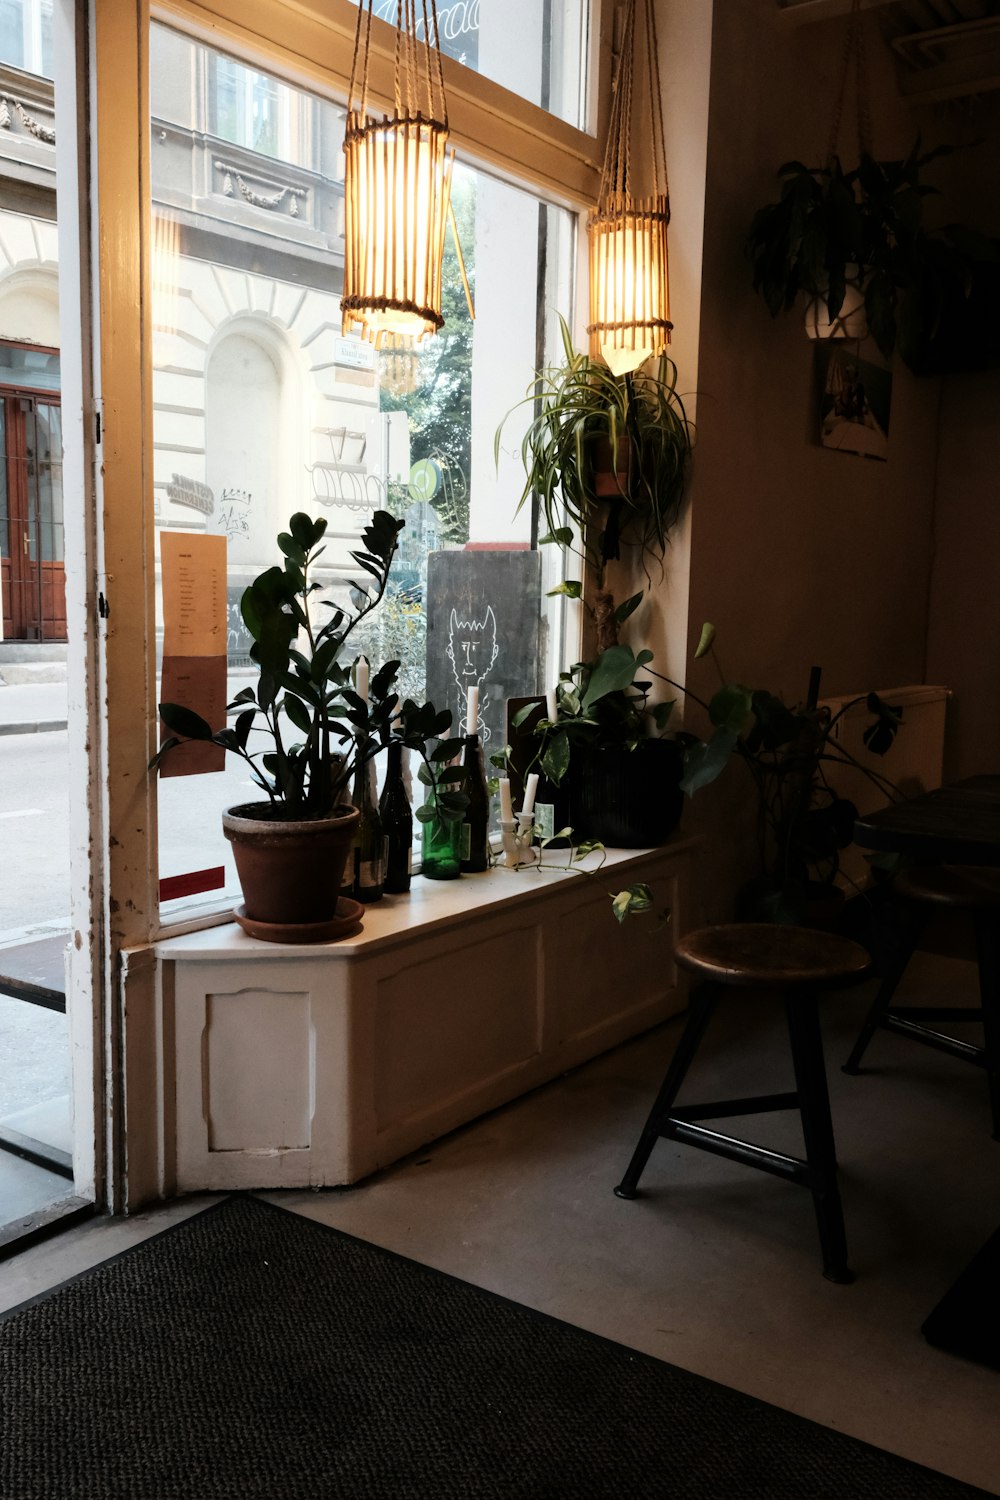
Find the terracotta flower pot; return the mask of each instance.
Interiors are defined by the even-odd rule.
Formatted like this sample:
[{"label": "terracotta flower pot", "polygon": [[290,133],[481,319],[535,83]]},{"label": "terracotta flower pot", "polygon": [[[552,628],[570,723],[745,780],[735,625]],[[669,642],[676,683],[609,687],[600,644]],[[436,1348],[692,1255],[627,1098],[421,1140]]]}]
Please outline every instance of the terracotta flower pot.
[{"label": "terracotta flower pot", "polygon": [[261,923],[302,926],[334,921],[336,917],[346,864],[361,814],[349,806],[327,819],[294,821],[273,817],[269,803],[235,805],[223,814],[223,831],[232,845],[247,917]]}]

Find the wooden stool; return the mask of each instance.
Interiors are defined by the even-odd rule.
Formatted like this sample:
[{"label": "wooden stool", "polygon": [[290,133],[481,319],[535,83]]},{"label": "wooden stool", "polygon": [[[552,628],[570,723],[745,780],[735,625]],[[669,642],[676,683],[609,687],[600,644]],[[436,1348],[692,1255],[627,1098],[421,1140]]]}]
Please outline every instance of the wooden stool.
[{"label": "wooden stool", "polygon": [[[705,928],[687,935],[676,947],[676,961],[705,981],[693,992],[688,1020],[625,1175],[614,1193],[621,1198],[632,1199],[655,1142],[664,1136],[774,1174],[808,1188],[813,1196],[822,1253],[824,1277],[843,1284],[855,1279],[848,1267],[843,1215],[836,1176],[836,1156],[816,997],[821,988],[859,979],[869,970],[869,955],[855,943],[827,933],[799,927],[767,924],[738,924]],[[723,987],[774,987],[784,995],[796,1091],[677,1107],[674,1102],[699,1047]],[[799,1109],[805,1145],[805,1161],[708,1129],[695,1122],[786,1109]]]},{"label": "wooden stool", "polygon": [[[878,992],[843,1070],[847,1074],[859,1074],[863,1055],[877,1027],[886,1028],[985,1069],[987,1075],[994,1139],[1000,1139],[1000,872],[978,868],[940,865],[915,868],[897,876],[892,889],[915,907],[915,920]],[[892,1006],[891,1000],[934,909],[966,911],[973,917],[976,937],[981,1005],[977,1007],[917,1006]],[[930,1021],[979,1022],[984,1028],[984,1045],[977,1046],[940,1033],[923,1023]]]}]

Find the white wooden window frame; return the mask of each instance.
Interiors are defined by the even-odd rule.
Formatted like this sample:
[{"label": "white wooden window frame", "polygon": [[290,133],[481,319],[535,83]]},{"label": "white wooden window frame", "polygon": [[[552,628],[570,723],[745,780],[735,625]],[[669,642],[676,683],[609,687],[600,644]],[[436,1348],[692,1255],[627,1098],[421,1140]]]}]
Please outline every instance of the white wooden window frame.
[{"label": "white wooden window frame", "polygon": [[[108,609],[105,640],[108,808],[107,884],[111,916],[109,939],[113,949],[161,936],[157,900],[155,780],[144,771],[157,739],[153,614],[153,539],[149,262],[150,256],[148,58],[150,20],[158,18],[273,74],[342,102],[348,89],[357,10],[345,0],[278,4],[273,0],[172,0],[150,7],[145,0],[103,0],[94,10],[97,195],[96,262],[99,339],[96,357],[96,386],[104,411],[99,482],[103,559]],[[594,199],[599,173],[598,141],[446,57],[445,68],[454,143],[468,161],[539,190],[558,203],[579,211]],[[377,99],[391,89],[392,28],[374,25],[373,85]]]}]

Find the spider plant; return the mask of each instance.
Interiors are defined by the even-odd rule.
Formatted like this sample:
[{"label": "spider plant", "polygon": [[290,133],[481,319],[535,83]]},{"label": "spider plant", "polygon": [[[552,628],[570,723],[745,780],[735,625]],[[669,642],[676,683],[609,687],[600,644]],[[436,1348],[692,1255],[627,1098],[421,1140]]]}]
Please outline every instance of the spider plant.
[{"label": "spider plant", "polygon": [[[670,530],[679,517],[689,466],[693,430],[677,388],[677,368],[665,354],[652,367],[618,377],[602,363],[574,349],[566,321],[559,317],[565,360],[541,370],[496,432],[495,455],[498,461],[503,429],[513,412],[528,404],[534,412],[519,448],[527,476],[517,509],[537,495],[545,533],[540,540],[570,546],[593,571],[598,588],[604,589],[606,564],[619,557],[622,542],[637,544],[644,559],[662,556]],[[581,598],[583,584],[570,581],[560,586],[559,592]]]}]

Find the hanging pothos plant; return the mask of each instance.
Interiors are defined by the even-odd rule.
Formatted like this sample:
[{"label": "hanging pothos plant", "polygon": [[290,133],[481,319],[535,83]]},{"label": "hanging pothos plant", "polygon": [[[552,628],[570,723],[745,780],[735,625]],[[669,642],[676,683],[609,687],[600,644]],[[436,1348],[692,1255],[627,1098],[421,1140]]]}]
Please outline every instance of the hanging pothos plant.
[{"label": "hanging pothos plant", "polygon": [[865,151],[856,167],[846,172],[835,155],[825,167],[809,167],[791,160],[778,171],[783,185],[780,199],[759,209],[752,222],[746,248],[753,267],[753,284],[774,316],[791,309],[802,295],[822,300],[831,323],[836,324],[852,286],[862,295],[868,333],[888,360],[896,350],[910,367],[921,371],[934,361],[934,344],[946,336],[945,321],[992,294],[992,333],[980,326],[979,336],[996,340],[996,268],[1000,262],[1000,243],[958,224],[931,231],[924,224],[924,200],[938,190],[921,180],[924,167],[952,150],[947,144],[922,153],[919,137],[905,160],[879,161]]}]

